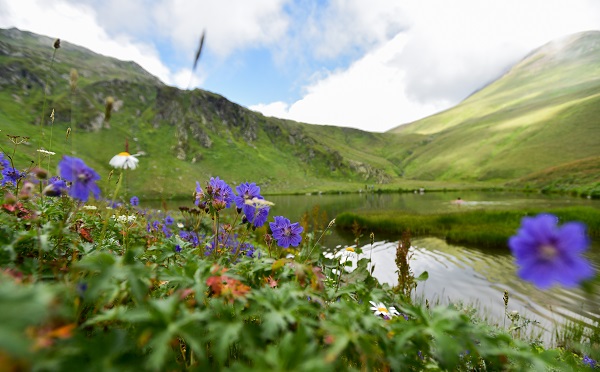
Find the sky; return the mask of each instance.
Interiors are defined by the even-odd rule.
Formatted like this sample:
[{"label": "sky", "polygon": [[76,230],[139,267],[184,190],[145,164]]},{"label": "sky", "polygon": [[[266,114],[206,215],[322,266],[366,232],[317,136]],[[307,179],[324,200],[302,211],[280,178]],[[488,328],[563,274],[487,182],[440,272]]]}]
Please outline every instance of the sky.
[{"label": "sky", "polygon": [[[581,31],[600,30],[600,0],[314,0],[0,0],[0,28],[15,27],[56,38],[86,47],[95,52],[125,60],[135,61],[166,84],[185,89],[201,88],[217,93],[238,104],[267,115],[309,123],[350,127],[375,132],[381,132],[452,107],[478,89],[499,77],[532,50],[552,40]],[[202,32],[205,36],[204,48],[196,70],[192,72],[193,60]]]}]

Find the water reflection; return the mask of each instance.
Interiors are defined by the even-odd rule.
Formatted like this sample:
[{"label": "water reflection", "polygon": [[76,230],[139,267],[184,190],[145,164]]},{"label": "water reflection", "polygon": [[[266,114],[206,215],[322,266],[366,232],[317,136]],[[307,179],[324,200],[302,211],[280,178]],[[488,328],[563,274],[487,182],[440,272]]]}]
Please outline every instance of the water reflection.
[{"label": "water reflection", "polygon": [[[474,192],[436,192],[420,194],[406,193],[384,194],[365,193],[361,194],[321,195],[294,195],[270,196],[266,198],[275,203],[270,215],[283,215],[293,221],[298,221],[305,212],[309,212],[316,206],[327,213],[329,221],[342,212],[383,210],[426,214],[479,209],[494,210],[528,208],[540,209],[573,206],[589,206],[600,209],[600,201],[559,195],[530,194],[506,192]],[[353,244],[354,238],[351,233],[340,231],[335,231],[323,241],[326,247],[333,248],[338,245],[343,246]],[[377,240],[397,240],[399,236],[383,236],[379,235]],[[452,203],[459,197],[465,202],[459,205]],[[365,236],[363,240],[369,238]]]},{"label": "water reflection", "polygon": [[[451,245],[438,238],[420,238],[413,240],[411,251],[413,257],[410,263],[412,270],[417,276],[424,271],[429,272],[429,279],[417,286],[417,297],[428,299],[432,303],[462,302],[478,307],[494,324],[503,324],[504,311],[503,292],[508,289],[510,297],[508,307],[509,311],[517,310],[522,315],[540,322],[539,329],[544,331],[544,339],[549,342],[557,324],[563,324],[567,321],[583,322],[594,327],[600,320],[600,298],[597,287],[595,295],[588,295],[579,289],[554,288],[547,291],[541,291],[530,284],[522,281],[516,276],[516,268],[511,255]],[[374,275],[379,280],[393,286],[397,284],[395,257],[397,242],[376,242],[371,249],[370,244],[363,247],[363,258],[371,255],[374,266]],[[594,245],[590,257],[598,271],[600,259],[598,252],[600,246]]]}]

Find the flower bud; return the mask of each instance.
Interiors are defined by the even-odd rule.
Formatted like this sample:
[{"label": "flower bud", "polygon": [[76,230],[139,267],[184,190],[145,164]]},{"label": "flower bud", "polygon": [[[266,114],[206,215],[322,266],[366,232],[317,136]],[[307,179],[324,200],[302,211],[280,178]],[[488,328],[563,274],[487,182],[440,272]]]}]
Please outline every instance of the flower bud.
[{"label": "flower bud", "polygon": [[47,178],[48,177],[48,173],[47,170],[37,167],[36,167],[31,170],[31,171],[35,176],[37,178],[43,180]]}]

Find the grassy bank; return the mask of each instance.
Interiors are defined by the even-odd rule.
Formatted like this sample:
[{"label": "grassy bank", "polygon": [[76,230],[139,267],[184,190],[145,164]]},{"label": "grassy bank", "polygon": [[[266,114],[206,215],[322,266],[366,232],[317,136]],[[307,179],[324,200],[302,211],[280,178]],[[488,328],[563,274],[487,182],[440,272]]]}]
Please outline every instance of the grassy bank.
[{"label": "grassy bank", "polygon": [[505,248],[507,239],[516,232],[523,217],[535,215],[544,212],[550,212],[556,215],[562,223],[569,221],[582,221],[588,226],[588,233],[593,238],[600,238],[600,210],[588,207],[569,207],[542,211],[533,209],[527,210],[516,210],[498,211],[480,210],[433,214],[420,214],[400,213],[392,211],[373,211],[357,213],[342,213],[335,218],[337,227],[346,230],[351,230],[356,222],[364,231],[400,235],[408,229],[413,235],[420,236],[430,235],[442,237],[451,243],[471,245],[492,248]]}]

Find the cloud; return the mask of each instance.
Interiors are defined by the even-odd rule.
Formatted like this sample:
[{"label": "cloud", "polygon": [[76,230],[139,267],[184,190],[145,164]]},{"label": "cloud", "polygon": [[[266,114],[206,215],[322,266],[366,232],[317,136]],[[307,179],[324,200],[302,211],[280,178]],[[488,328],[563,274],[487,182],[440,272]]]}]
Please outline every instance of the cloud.
[{"label": "cloud", "polygon": [[410,17],[412,26],[408,32],[410,37],[403,54],[398,60],[398,66],[407,73],[407,94],[418,101],[425,102],[441,99],[457,102],[485,84],[496,79],[509,67],[535,48],[549,41],[571,33],[597,28],[600,24],[600,4],[589,1],[530,1],[508,0],[500,2],[472,0],[458,0],[450,2],[441,0],[429,0],[422,2],[407,3],[405,10]]},{"label": "cloud", "polygon": [[247,48],[254,48],[275,43],[284,35],[290,21],[283,8],[285,1],[281,0],[221,0],[217,2],[206,1],[162,0],[153,7],[153,17],[156,21],[156,28],[166,32],[166,36],[180,48],[187,50],[194,51],[199,36],[204,29],[207,33],[206,47],[219,58],[225,58],[237,50]]},{"label": "cloud", "polygon": [[[305,122],[356,127],[367,130],[380,131],[433,114],[456,104],[473,92],[499,77],[502,73],[532,50],[553,39],[576,32],[600,28],[600,2],[582,0],[569,2],[555,1],[526,1],[508,0],[501,2],[474,0],[431,0],[399,3],[375,2],[371,9],[359,0],[351,0],[348,7],[342,7],[334,0],[328,9],[331,25],[313,26],[315,35],[322,34],[322,41],[315,44],[315,54],[328,49],[332,55],[356,45],[366,47],[372,43],[370,51],[342,70],[335,70],[306,85],[303,98],[289,104],[280,102],[255,105],[250,107],[266,114]],[[371,32],[364,30],[362,39],[353,39],[355,33],[347,31],[345,35],[337,30],[360,30],[369,23],[380,29]],[[399,30],[391,39],[385,30]]]},{"label": "cloud", "polygon": [[94,9],[85,4],[76,5],[54,0],[39,1],[33,0],[12,1],[2,0],[0,4],[4,9],[4,13],[0,17],[0,27],[16,27],[52,37],[60,38],[69,42],[87,47],[97,53],[128,61],[134,61],[167,84],[173,84],[175,80],[170,70],[161,62],[159,54],[153,45],[136,41],[124,34],[109,36],[105,30],[97,24]]},{"label": "cloud", "polygon": [[407,26],[407,19],[400,6],[387,0],[332,0],[322,9],[314,9],[308,20],[308,26],[300,25],[306,28],[306,36],[313,47],[312,51],[317,58],[334,58],[340,55],[349,54],[357,50],[361,52],[393,37]]},{"label": "cloud", "polygon": [[287,118],[291,119],[289,112],[289,104],[281,101],[276,101],[278,102],[274,102],[267,104],[261,104],[253,105],[249,107],[252,110],[257,111],[267,116],[281,118],[285,119]]},{"label": "cloud", "polygon": [[275,116],[309,123],[338,125],[372,131],[383,131],[397,125],[420,118],[429,113],[448,107],[451,102],[440,100],[423,103],[417,102],[408,97],[405,91],[406,81],[405,73],[393,64],[406,45],[407,37],[403,34],[399,34],[394,38],[351,65],[348,69],[333,73],[306,88],[306,93],[303,98],[290,105],[280,102],[250,106],[250,108],[269,116]]}]

